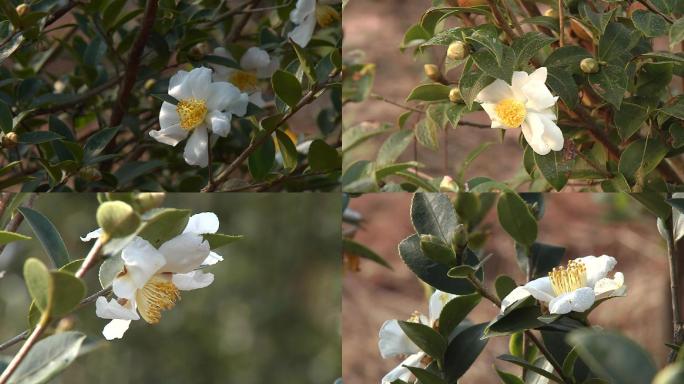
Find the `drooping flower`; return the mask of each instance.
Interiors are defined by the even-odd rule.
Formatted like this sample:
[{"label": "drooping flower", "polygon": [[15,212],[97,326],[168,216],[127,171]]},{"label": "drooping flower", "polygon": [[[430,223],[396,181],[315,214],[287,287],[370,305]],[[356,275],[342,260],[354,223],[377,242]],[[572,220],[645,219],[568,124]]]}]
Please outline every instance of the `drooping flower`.
[{"label": "drooping flower", "polygon": [[[417,367],[424,366],[429,357],[417,346],[410,339],[403,331],[400,326],[398,320],[388,320],[383,324],[379,333],[379,340],[378,344],[382,358],[387,358],[395,356],[409,356],[401,363],[382,378],[381,384],[389,384],[399,379],[407,382],[412,376],[411,372],[404,366]],[[417,312],[407,321],[418,323],[432,327],[438,326],[438,321],[443,308],[449,301],[455,297],[455,295],[436,290],[429,300],[429,313],[427,317]]]},{"label": "drooping flower", "polygon": [[208,68],[200,67],[188,72],[181,70],[171,77],[169,84],[169,94],[178,100],[178,104],[174,105],[163,101],[159,116],[160,130],[154,130],[149,133],[152,138],[164,144],[175,146],[189,135],[184,152],[184,159],[188,164],[203,167],[208,166],[208,150],[209,152],[208,131],[225,138],[231,130],[231,120],[233,115],[242,116],[246,113],[248,101],[248,94],[240,92],[238,88],[227,82],[211,82],[212,71]]},{"label": "drooping flower", "polygon": [[[264,79],[269,79],[280,66],[280,57],[272,57],[263,49],[256,47],[250,47],[243,55],[240,60],[240,69],[231,68],[219,65],[216,65],[214,76],[214,81],[227,81],[249,95],[249,101],[261,108],[265,105],[259,85],[259,80]],[[233,56],[225,48],[219,47],[213,50],[215,55],[233,60]]]},{"label": "drooping flower", "polygon": [[298,0],[295,7],[290,14],[290,21],[297,26],[287,35],[297,44],[302,47],[306,47],[309,43],[313,35],[317,22],[322,27],[328,26],[335,20],[339,18],[339,13],[327,4],[335,4],[340,3],[340,0],[320,0],[318,5],[316,0]]},{"label": "drooping flower", "polygon": [[541,155],[547,155],[551,150],[556,151],[562,150],[564,142],[562,131],[556,124],[557,117],[553,108],[558,98],[557,96],[553,96],[545,84],[547,76],[547,70],[544,66],[529,74],[525,72],[517,71],[513,73],[511,85],[499,78],[479,92],[475,100],[479,102],[492,121],[491,128],[511,129],[521,127],[525,139],[534,151]]},{"label": "drooping flower", "polygon": [[[112,320],[103,328],[103,335],[108,340],[122,338],[132,320],[138,320],[142,317],[147,323],[156,324],[161,320],[161,311],[172,309],[180,298],[180,291],[192,290],[206,287],[214,281],[214,274],[200,271],[200,267],[211,265],[223,260],[221,256],[211,251],[209,244],[201,235],[218,232],[219,221],[215,213],[205,212],[191,216],[186,227],[181,234],[163,243],[158,249],[146,240],[136,236],[122,251],[121,256],[125,266],[112,282],[112,288],[115,298],[108,300],[104,297],[98,297],[96,304],[96,313],[98,317]],[[102,230],[95,230],[81,239],[87,241],[100,236]]]},{"label": "drooping flower", "polygon": [[620,272],[615,272],[613,278],[606,277],[612,271],[617,263],[616,259],[610,256],[603,255],[599,257],[588,256],[571,260],[566,267],[555,268],[548,276],[533,280],[522,286],[516,288],[507,295],[502,301],[501,311],[502,313],[511,305],[530,296],[548,305],[550,314],[566,314],[572,311],[577,312],[583,312],[591,308],[597,300],[624,295],[627,288],[624,284],[624,275]]}]

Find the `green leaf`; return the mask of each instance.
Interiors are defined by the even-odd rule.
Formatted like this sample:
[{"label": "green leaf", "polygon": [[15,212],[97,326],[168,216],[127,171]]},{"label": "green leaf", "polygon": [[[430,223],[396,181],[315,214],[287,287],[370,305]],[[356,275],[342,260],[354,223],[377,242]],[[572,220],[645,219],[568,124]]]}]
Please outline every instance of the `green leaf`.
[{"label": "green leaf", "polygon": [[337,150],[329,145],[324,141],[320,139],[316,139],[311,144],[308,154],[309,166],[314,171],[332,171],[341,169],[341,157]]},{"label": "green leaf", "polygon": [[87,335],[79,332],[68,331],[55,334],[44,339],[36,343],[11,377],[9,381],[10,384],[32,384],[47,383],[65,369],[78,357],[80,348]]},{"label": "green leaf", "polygon": [[425,369],[410,366],[406,366],[407,369],[419,380],[421,384],[447,384],[444,380],[435,374]]},{"label": "green leaf", "polygon": [[407,101],[417,100],[418,101],[426,101],[430,102],[435,101],[449,101],[449,93],[451,89],[450,87],[442,84],[434,83],[428,84],[423,84],[416,87],[412,90],[407,98]]},{"label": "green leaf", "polygon": [[598,73],[588,74],[588,79],[595,93],[619,110],[627,85],[628,79],[624,68],[608,64],[606,65],[602,65]]},{"label": "green leaf", "polygon": [[426,234],[420,236],[420,245],[424,255],[437,262],[445,265],[452,266],[456,263],[456,259],[454,251],[436,236]]},{"label": "green leaf", "polygon": [[392,134],[382,145],[378,151],[378,154],[376,158],[376,166],[380,167],[386,165],[392,164],[404,151],[413,140],[413,132],[408,129],[402,129]]},{"label": "green leaf", "polygon": [[511,291],[517,287],[517,283],[510,277],[506,275],[499,275],[495,281],[495,290],[498,298],[501,300],[508,295]]},{"label": "green leaf", "polygon": [[631,57],[630,51],[636,42],[632,38],[632,31],[620,23],[613,22],[608,25],[604,33],[599,40],[598,53],[598,60],[610,63],[624,65]]},{"label": "green leaf", "polygon": [[507,46],[503,46],[500,60],[499,61],[492,51],[483,49],[477,51],[470,56],[474,62],[480,69],[488,75],[498,79],[501,79],[510,84],[516,60],[516,55],[512,48]]},{"label": "green leaf", "polygon": [[18,142],[25,144],[39,144],[49,142],[51,141],[64,139],[65,138],[55,132],[47,131],[35,131],[31,132],[27,132],[19,134]]},{"label": "green leaf", "polygon": [[514,375],[500,370],[497,368],[495,368],[497,373],[501,380],[503,384],[525,384],[521,379]]},{"label": "green leaf", "polygon": [[579,64],[582,59],[591,57],[592,56],[585,48],[574,45],[568,45],[554,50],[547,58],[544,63],[544,66],[549,67],[559,67],[564,68],[574,73],[579,72]]},{"label": "green leaf", "polygon": [[89,155],[92,156],[98,155],[116,135],[120,127],[111,127],[107,128],[101,129],[87,139],[84,146],[84,152]]},{"label": "green leaf", "polygon": [[188,222],[191,211],[186,209],[164,208],[159,208],[147,212],[142,217],[145,223],[143,228],[138,235],[152,244],[155,248],[159,248],[163,243],[182,233]]},{"label": "green leaf", "polygon": [[520,196],[511,192],[506,192],[501,195],[497,204],[497,210],[499,221],[504,229],[516,242],[527,245],[532,245],[537,237],[537,223],[528,206]]},{"label": "green leaf", "polygon": [[598,377],[615,383],[630,384],[650,383],[655,375],[656,367],[650,355],[632,340],[613,332],[596,330],[585,328],[572,331],[567,338],[568,342],[575,347],[580,357]]},{"label": "green leaf", "polygon": [[414,129],[415,137],[418,143],[429,149],[433,150],[437,150],[439,146],[438,141],[437,134],[438,128],[434,121],[428,118],[426,118],[418,122]]},{"label": "green leaf", "polygon": [[423,351],[437,361],[443,361],[445,352],[447,348],[447,340],[436,331],[429,326],[423,324],[403,321],[398,322],[402,330],[411,341]]},{"label": "green leaf", "polygon": [[511,47],[516,56],[516,66],[522,66],[528,63],[528,62],[538,51],[556,41],[556,39],[540,32],[528,32],[513,41]]},{"label": "green leaf", "polygon": [[304,73],[308,78],[311,83],[316,83],[316,74],[312,65],[305,50],[297,44],[290,37],[289,42],[293,47],[298,59],[299,58],[300,66]]},{"label": "green leaf", "polygon": [[[505,313],[499,315],[489,323],[485,331],[486,337],[490,337],[508,335],[530,329],[534,329],[546,325],[537,319],[543,314],[538,306],[530,305],[532,306],[521,305],[518,307],[514,305],[508,308]],[[517,303],[524,303],[524,300]]]},{"label": "green leaf", "polygon": [[209,242],[210,248],[213,250],[224,246],[240,240],[245,237],[241,235],[229,235],[217,233],[208,234],[203,234],[203,239]]},{"label": "green leaf", "polygon": [[646,37],[655,37],[667,34],[669,29],[668,23],[659,15],[646,10],[635,10],[632,14],[632,20],[636,28]]},{"label": "green leaf", "polygon": [[616,10],[611,10],[605,13],[597,13],[593,11],[589,4],[585,2],[578,3],[578,10],[583,20],[588,21],[590,26],[600,35],[604,34],[605,30],[615,11]]},{"label": "green leaf", "polygon": [[9,106],[0,100],[0,128],[4,133],[8,133],[12,131],[13,127],[13,119],[11,111]]},{"label": "green leaf", "polygon": [[562,101],[571,109],[576,106],[578,99],[578,87],[569,71],[558,67],[547,68],[547,84],[552,91],[559,96]]},{"label": "green leaf", "polygon": [[645,176],[656,168],[658,164],[662,161],[667,153],[667,148],[657,139],[640,139],[630,144],[623,152],[619,160],[618,169],[627,179],[632,179],[638,176]]},{"label": "green leaf", "polygon": [[351,239],[343,238],[342,241],[342,248],[343,252],[358,256],[375,262],[391,270],[392,268],[388,262],[376,253],[364,245],[357,242]]},{"label": "green leaf", "polygon": [[479,293],[475,293],[467,295],[460,295],[453,298],[444,305],[439,317],[439,331],[444,337],[448,337],[456,328],[481,301],[481,297]]},{"label": "green leaf", "polygon": [[445,244],[451,244],[456,233],[458,222],[454,207],[446,194],[438,193],[416,193],[413,197],[411,205],[411,218],[414,227],[419,234],[425,234],[435,236]]},{"label": "green leaf", "polygon": [[571,174],[574,164],[574,159],[564,159],[563,152],[551,151],[549,154],[545,155],[534,154],[535,163],[548,183],[559,192],[565,186]]},{"label": "green leaf", "polygon": [[489,340],[480,338],[487,323],[480,323],[467,328],[455,336],[448,346],[445,355],[444,371],[448,383],[455,383],[459,378],[463,376],[475,361],[486,345]]},{"label": "green leaf", "polygon": [[460,80],[459,88],[463,99],[469,110],[472,109],[472,105],[479,92],[496,79],[477,69],[475,70],[464,73]]},{"label": "green leaf", "polygon": [[275,162],[275,144],[271,138],[267,138],[248,158],[248,168],[250,173],[255,180],[262,180],[266,178],[272,169]]},{"label": "green leaf", "polygon": [[164,102],[167,102],[171,104],[176,105],[178,104],[178,100],[174,98],[174,97],[170,95],[165,93],[164,94],[154,93],[156,94],[151,94],[149,95],[160,100]]},{"label": "green leaf", "polygon": [[121,238],[129,236],[137,231],[141,222],[139,216],[130,205],[122,201],[108,201],[103,203],[98,207],[96,215],[98,226],[111,238]]},{"label": "green leaf", "polygon": [[32,238],[18,233],[0,230],[0,245],[8,244],[8,243],[20,240],[29,240]]},{"label": "green leaf", "polygon": [[288,72],[281,70],[277,70],[272,77],[272,84],[275,94],[286,104],[291,107],[296,107],[302,96],[302,89],[301,85],[295,76]]},{"label": "green leaf", "polygon": [[56,267],[60,267],[68,263],[71,258],[61,237],[58,231],[52,223],[42,214],[32,209],[26,207],[22,207],[17,209],[24,217],[41,243],[43,248],[54,263]]},{"label": "green leaf", "polygon": [[32,298],[37,307],[48,316],[50,315],[52,303],[52,297],[54,289],[52,277],[46,266],[39,260],[35,258],[28,258],[24,264],[23,271],[25,283]]},{"label": "green leaf", "polygon": [[424,48],[430,46],[446,46],[450,45],[453,41],[463,41],[464,37],[464,30],[467,28],[458,27],[452,28],[437,33],[432,37],[424,43],[420,45],[420,48]]},{"label": "green leaf", "polygon": [[459,265],[454,267],[450,268],[446,275],[452,278],[466,278],[474,275],[476,271],[475,267],[467,265]]},{"label": "green leaf", "polygon": [[350,150],[355,147],[356,147],[369,139],[387,132],[392,129],[392,126],[388,124],[374,125],[366,124],[362,124],[344,130],[342,137],[342,151],[345,152]]},{"label": "green leaf", "polygon": [[376,168],[375,172],[375,176],[377,180],[382,180],[387,177],[394,175],[396,175],[401,172],[421,167],[421,164],[416,162],[410,161],[412,162],[398,163],[384,166],[380,166]]},{"label": "green leaf", "polygon": [[459,183],[463,183],[465,180],[465,174],[468,168],[472,163],[474,161],[486,150],[490,147],[496,143],[490,142],[485,142],[478,145],[473,151],[469,152],[462,164],[461,168],[458,173],[457,180]]},{"label": "green leaf", "polygon": [[283,165],[284,169],[289,173],[293,172],[296,168],[298,163],[298,153],[296,147],[289,136],[285,132],[281,130],[276,130],[275,132],[278,143],[278,148],[280,152],[282,157]]},{"label": "green leaf", "polygon": [[50,273],[52,278],[54,290],[52,297],[52,306],[51,312],[52,316],[59,317],[67,314],[77,307],[86,294],[86,287],[84,283],[81,279],[76,277],[71,273],[63,271],[52,271]]},{"label": "green leaf", "polygon": [[431,37],[430,33],[424,29],[421,25],[417,24],[412,26],[408,29],[404,35],[402,42],[399,49],[403,52],[403,50],[409,47],[420,45]]},{"label": "green leaf", "polygon": [[560,384],[564,384],[563,380],[554,374],[547,371],[543,369],[536,365],[530,363],[526,360],[510,355],[505,354],[505,355],[498,356],[498,359],[515,364],[540,375]]},{"label": "green leaf", "polygon": [[653,384],[676,384],[684,382],[684,362],[679,361],[669,365],[658,373],[653,382]]},{"label": "green leaf", "polygon": [[684,39],[684,18],[679,18],[671,25],[669,35],[670,45],[670,49],[673,50],[676,45]]},{"label": "green leaf", "polygon": [[623,140],[627,140],[634,134],[639,131],[639,129],[646,120],[648,113],[647,109],[640,105],[627,102],[624,102],[621,106],[620,110],[616,111],[614,115],[614,122],[618,130],[618,133]]},{"label": "green leaf", "polygon": [[665,194],[662,194],[649,192],[647,193],[629,193],[629,196],[640,202],[642,204],[657,217],[665,221],[671,216],[672,210],[668,203],[672,205],[672,202],[678,199],[671,199],[666,202]]}]

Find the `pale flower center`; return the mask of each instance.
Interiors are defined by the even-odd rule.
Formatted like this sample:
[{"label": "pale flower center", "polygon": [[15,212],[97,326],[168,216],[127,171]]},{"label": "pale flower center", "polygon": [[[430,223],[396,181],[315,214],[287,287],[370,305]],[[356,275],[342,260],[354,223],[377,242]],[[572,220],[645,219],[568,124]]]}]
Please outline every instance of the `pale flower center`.
[{"label": "pale flower center", "polygon": [[140,314],[145,321],[151,324],[155,324],[159,322],[161,318],[161,311],[171,309],[175,306],[175,302],[181,299],[178,288],[168,278],[159,275],[155,275],[140,289],[136,292],[136,301]]},{"label": "pale flower center", "polygon": [[179,116],[181,128],[188,131],[191,131],[203,122],[207,112],[206,101],[198,99],[191,98],[178,101],[176,108],[176,110]]},{"label": "pale flower center", "polygon": [[496,104],[495,111],[500,121],[508,128],[517,128],[522,124],[526,116],[526,109],[524,103],[512,98],[505,99]]},{"label": "pale flower center", "polygon": [[257,87],[258,81],[256,73],[252,72],[239,70],[235,70],[230,76],[229,81],[231,83],[237,87],[242,91],[247,91],[255,89]]},{"label": "pale flower center", "polygon": [[586,274],[586,266],[580,261],[573,261],[575,260],[569,262],[568,266],[566,268],[562,267],[555,268],[548,274],[551,282],[554,293],[558,296],[562,294],[571,292],[586,286],[587,281]]}]

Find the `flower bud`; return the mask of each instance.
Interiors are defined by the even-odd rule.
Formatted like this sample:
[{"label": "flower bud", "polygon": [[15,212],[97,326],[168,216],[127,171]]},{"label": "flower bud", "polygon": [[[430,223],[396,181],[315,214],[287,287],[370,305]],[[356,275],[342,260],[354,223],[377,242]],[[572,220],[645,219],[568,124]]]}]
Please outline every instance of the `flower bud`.
[{"label": "flower bud", "polygon": [[16,147],[18,142],[18,135],[14,132],[10,132],[2,136],[2,138],[0,142],[2,145],[2,147],[10,149]]},{"label": "flower bud", "polygon": [[103,230],[105,235],[110,238],[125,237],[135,232],[138,228],[140,224],[140,217],[129,204],[119,201],[108,201],[100,205],[96,214],[97,223]]},{"label": "flower bud", "polygon": [[449,176],[444,176],[440,184],[440,192],[458,192],[459,188],[458,184]]},{"label": "flower bud", "polygon": [[203,59],[206,54],[207,54],[209,50],[209,46],[206,42],[196,43],[193,47],[192,46],[188,54],[189,57],[194,60],[199,60]]},{"label": "flower bud", "polygon": [[438,82],[442,81],[442,76],[440,71],[437,65],[431,64],[425,64],[424,67],[424,71],[426,76],[433,81]]},{"label": "flower bud", "polygon": [[98,181],[102,179],[102,175],[101,173],[97,168],[93,167],[85,167],[81,169],[80,168],[79,175],[80,177],[87,181]]},{"label": "flower bud", "polygon": [[68,316],[63,318],[58,322],[55,332],[57,333],[73,330],[76,324],[75,320],[72,316]]},{"label": "flower bud", "polygon": [[165,193],[161,192],[150,192],[148,193],[139,193],[136,197],[137,202],[141,212],[145,212],[150,210],[161,206],[165,198]]},{"label": "flower bud", "polygon": [[23,3],[21,4],[19,4],[15,9],[17,14],[21,17],[26,14],[29,10],[29,6],[27,4]]},{"label": "flower bud", "polygon": [[156,82],[156,80],[154,79],[148,79],[144,84],[144,89],[149,91],[150,90],[155,86]]},{"label": "flower bud", "polygon": [[551,8],[547,10],[546,10],[543,15],[547,17],[558,18],[558,13],[555,9]]},{"label": "flower bud", "polygon": [[462,99],[460,89],[457,87],[455,87],[451,89],[449,93],[449,100],[453,103],[457,103],[461,101]]},{"label": "flower bud", "polygon": [[468,56],[469,50],[468,45],[463,42],[459,41],[455,41],[448,46],[447,53],[447,57],[452,60],[460,60],[465,58]]},{"label": "flower bud", "polygon": [[580,63],[580,68],[583,72],[588,74],[597,73],[599,70],[599,63],[593,58],[584,58]]}]

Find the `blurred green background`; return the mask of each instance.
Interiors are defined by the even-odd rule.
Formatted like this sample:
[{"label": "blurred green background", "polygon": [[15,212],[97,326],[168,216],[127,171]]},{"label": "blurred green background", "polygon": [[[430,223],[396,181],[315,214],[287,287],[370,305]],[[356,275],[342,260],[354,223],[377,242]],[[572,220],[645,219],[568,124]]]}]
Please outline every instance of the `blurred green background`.
[{"label": "blurred green background", "polygon": [[[182,293],[182,299],[173,310],[164,312],[161,323],[153,326],[136,320],[122,340],[106,342],[100,333],[107,320],[96,318],[93,305],[76,312],[74,328],[89,335],[86,343],[96,347],[93,351],[82,356],[53,383],[241,383],[332,383],[341,373],[340,315],[341,311],[340,226],[341,198],[339,194],[167,194],[165,206],[191,209],[195,212],[214,211],[221,220],[220,233],[245,235],[245,239],[217,250],[226,260],[208,269],[217,277],[209,288]],[[8,272],[0,281],[0,341],[4,341],[25,329],[27,312],[30,302],[21,274],[22,262],[29,257],[38,257],[50,263],[36,239],[9,245],[0,257],[0,269]],[[47,216],[59,230],[73,258],[85,257],[89,245],[80,242],[79,237],[96,227],[95,214],[98,204],[95,194],[42,194],[33,207]],[[90,294],[100,288],[95,272],[91,271],[86,278]],[[25,222],[18,232],[33,235]],[[2,354],[13,354],[18,350],[15,346]]]}]

